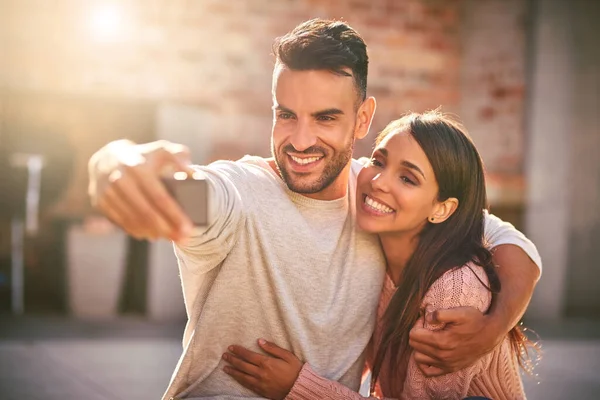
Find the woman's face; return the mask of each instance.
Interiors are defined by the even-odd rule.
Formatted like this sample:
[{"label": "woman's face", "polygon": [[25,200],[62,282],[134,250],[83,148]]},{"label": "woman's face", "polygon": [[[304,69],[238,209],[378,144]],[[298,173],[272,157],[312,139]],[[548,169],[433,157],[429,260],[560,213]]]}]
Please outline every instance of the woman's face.
[{"label": "woman's face", "polygon": [[359,174],[357,186],[357,222],[362,229],[374,233],[390,233],[411,232],[415,234],[421,231],[431,217],[435,217],[435,213],[439,205],[437,201],[438,191],[438,185],[431,165],[426,155],[415,139],[407,132],[394,132],[387,135],[375,149],[369,163]]}]

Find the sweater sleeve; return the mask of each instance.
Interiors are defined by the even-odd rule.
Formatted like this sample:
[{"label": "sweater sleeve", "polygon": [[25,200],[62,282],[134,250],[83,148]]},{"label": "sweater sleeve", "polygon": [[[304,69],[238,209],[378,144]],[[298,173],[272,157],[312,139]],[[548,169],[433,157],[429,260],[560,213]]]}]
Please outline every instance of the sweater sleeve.
[{"label": "sweater sleeve", "polygon": [[[463,306],[469,306],[474,307],[485,313],[491,304],[491,293],[487,288],[488,280],[483,268],[472,264],[468,264],[460,268],[449,271],[433,283],[423,301],[422,305],[428,313],[438,309],[444,309]],[[492,355],[488,354],[480,359],[473,365],[462,370],[442,376],[429,378],[425,377],[416,364],[414,357],[410,357],[406,378],[403,388],[403,399],[419,400],[424,399],[461,399],[466,397],[471,381],[480,373],[489,367]],[[425,322],[424,318],[420,318],[416,324],[431,330],[438,330],[443,329],[443,325],[435,325]]]},{"label": "sweater sleeve", "polygon": [[500,219],[486,210],[484,213],[484,222],[485,220],[484,235],[485,241],[491,249],[501,245],[508,244],[516,245],[521,248],[540,269],[540,275],[542,270],[542,261],[539,253],[536,247],[523,233],[518,230],[511,224]]},{"label": "sweater sleeve", "polygon": [[220,161],[204,167],[194,167],[197,171],[202,172],[208,183],[208,226],[194,228],[191,237],[183,244],[175,244],[175,253],[181,267],[194,274],[204,273],[214,268],[220,264],[231,250],[237,239],[239,231],[245,220],[243,211],[244,207],[239,188],[236,184],[237,178],[240,174],[240,167],[232,162]]},{"label": "sweater sleeve", "polygon": [[335,381],[329,380],[318,375],[311,367],[308,363],[305,363],[295,383],[290,392],[285,399],[290,400],[378,400],[374,397],[365,397],[341,384]]},{"label": "sweater sleeve", "polygon": [[[365,397],[341,384],[339,382],[327,379],[318,375],[308,363],[305,363],[294,385],[285,399],[288,400],[377,400],[377,397]],[[373,351],[372,340],[367,347],[367,361],[363,373],[363,380],[370,375],[369,354]]]}]

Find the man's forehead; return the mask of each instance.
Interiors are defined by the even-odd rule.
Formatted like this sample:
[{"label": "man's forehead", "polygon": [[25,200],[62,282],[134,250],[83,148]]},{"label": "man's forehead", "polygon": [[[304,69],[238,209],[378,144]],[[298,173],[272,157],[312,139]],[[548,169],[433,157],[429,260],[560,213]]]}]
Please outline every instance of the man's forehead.
[{"label": "man's forehead", "polygon": [[282,104],[291,106],[294,103],[321,103],[326,107],[331,107],[333,102],[338,103],[337,106],[354,106],[357,93],[352,77],[338,74],[334,72],[326,70],[292,70],[283,66],[276,66],[273,76],[273,89],[272,87],[274,105]]}]

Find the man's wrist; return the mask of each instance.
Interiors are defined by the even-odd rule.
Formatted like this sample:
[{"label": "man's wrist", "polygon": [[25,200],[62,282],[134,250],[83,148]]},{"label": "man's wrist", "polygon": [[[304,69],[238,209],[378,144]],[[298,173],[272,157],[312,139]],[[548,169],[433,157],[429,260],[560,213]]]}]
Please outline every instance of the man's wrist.
[{"label": "man's wrist", "polygon": [[487,351],[491,351],[501,343],[503,339],[510,330],[510,327],[508,330],[506,324],[503,320],[500,315],[492,312],[484,315],[484,326],[482,331],[482,335],[489,339],[491,346]]}]

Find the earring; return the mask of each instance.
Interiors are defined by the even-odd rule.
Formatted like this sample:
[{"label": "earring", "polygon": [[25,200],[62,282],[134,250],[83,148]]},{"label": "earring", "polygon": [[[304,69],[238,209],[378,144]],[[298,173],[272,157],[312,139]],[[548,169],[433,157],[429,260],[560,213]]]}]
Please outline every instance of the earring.
[{"label": "earring", "polygon": [[434,220],[433,216],[430,220],[432,223]]}]

